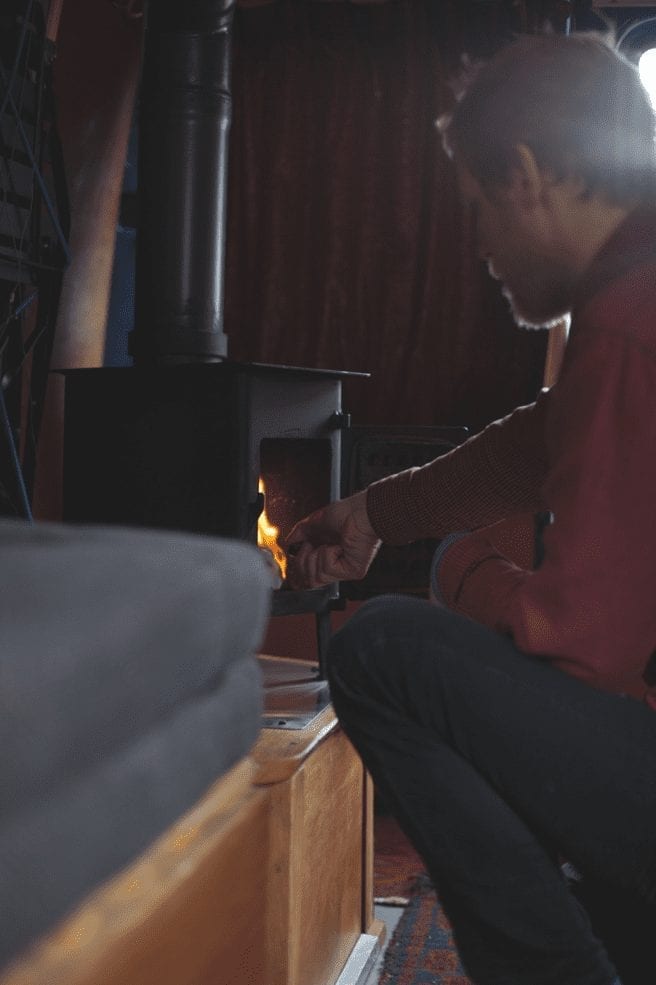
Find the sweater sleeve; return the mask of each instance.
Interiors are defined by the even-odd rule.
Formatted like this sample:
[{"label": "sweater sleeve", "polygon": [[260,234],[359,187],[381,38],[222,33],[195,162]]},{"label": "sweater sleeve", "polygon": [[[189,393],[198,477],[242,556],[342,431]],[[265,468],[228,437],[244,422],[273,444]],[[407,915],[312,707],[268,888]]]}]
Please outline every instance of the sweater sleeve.
[{"label": "sweater sleeve", "polygon": [[488,531],[479,530],[453,544],[443,558],[438,576],[441,595],[449,606],[513,638],[522,651],[548,659],[563,670],[601,688],[642,694],[641,675],[656,644],[656,556],[652,542],[656,479],[653,444],[656,433],[656,354],[630,338],[605,330],[584,343],[572,341],[561,379],[554,389],[548,429],[551,464],[544,486],[544,499],[553,514],[553,522],[544,532],[544,561],[536,571],[525,570],[498,551]]},{"label": "sweater sleeve", "polygon": [[370,522],[381,539],[387,544],[402,544],[429,537],[440,538],[453,530],[472,529],[493,523],[515,512],[543,509],[539,491],[546,475],[547,465],[544,431],[546,414],[550,401],[550,391],[543,391],[534,404],[519,408],[508,416],[492,424],[460,446],[423,467],[409,469],[374,483],[368,488],[367,507]]}]

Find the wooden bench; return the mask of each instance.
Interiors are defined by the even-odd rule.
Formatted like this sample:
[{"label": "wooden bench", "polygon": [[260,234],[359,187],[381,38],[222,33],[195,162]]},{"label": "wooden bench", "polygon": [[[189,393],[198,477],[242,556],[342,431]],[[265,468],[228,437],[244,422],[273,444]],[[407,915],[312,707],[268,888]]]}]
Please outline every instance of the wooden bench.
[{"label": "wooden bench", "polygon": [[[351,985],[365,980],[383,939],[383,926],[373,918],[372,790],[360,761],[337,723],[329,704],[300,729],[264,729],[251,754],[217,782],[196,805],[131,865],[88,897],[74,913],[3,974],[0,985],[247,985]],[[306,673],[308,665],[290,660],[290,673]]]}]

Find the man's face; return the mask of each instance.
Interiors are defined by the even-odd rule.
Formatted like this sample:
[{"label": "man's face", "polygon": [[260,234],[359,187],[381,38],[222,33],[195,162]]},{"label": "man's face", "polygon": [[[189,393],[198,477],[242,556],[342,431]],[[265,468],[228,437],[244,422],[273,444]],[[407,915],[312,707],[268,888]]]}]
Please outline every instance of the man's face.
[{"label": "man's face", "polygon": [[478,254],[486,261],[491,275],[503,283],[503,294],[508,298],[516,322],[523,327],[540,328],[556,323],[571,309],[575,283],[573,273],[558,256],[548,213],[527,201],[516,181],[487,195],[467,169],[459,166],[458,179],[463,196],[470,206],[474,217]]}]

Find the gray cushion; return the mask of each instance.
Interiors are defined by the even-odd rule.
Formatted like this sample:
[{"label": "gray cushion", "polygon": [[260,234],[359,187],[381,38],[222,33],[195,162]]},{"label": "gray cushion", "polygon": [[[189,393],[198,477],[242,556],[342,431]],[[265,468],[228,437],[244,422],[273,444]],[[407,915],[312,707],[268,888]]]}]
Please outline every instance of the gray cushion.
[{"label": "gray cushion", "polygon": [[256,739],[259,728],[259,669],[254,657],[239,659],[228,669],[220,690],[196,697],[129,744],[101,760],[96,767],[49,791],[48,795],[0,823],[0,965],[18,954],[23,948],[62,918],[95,887],[125,866],[196,801],[227,766],[232,765]]},{"label": "gray cushion", "polygon": [[255,658],[268,616],[271,583],[257,549],[237,541],[172,533],[1,521],[0,530],[2,565],[0,600],[0,891],[0,960],[4,961],[59,918],[97,883],[119,869],[196,800],[212,782],[249,750],[260,728],[261,686]]},{"label": "gray cushion", "polygon": [[0,595],[0,804],[3,814],[94,765],[102,757],[146,731],[181,702],[218,685],[229,663],[257,648],[265,628],[270,593],[265,568],[257,550],[241,542],[134,530],[37,525],[32,527],[18,520],[0,522],[1,591]]}]

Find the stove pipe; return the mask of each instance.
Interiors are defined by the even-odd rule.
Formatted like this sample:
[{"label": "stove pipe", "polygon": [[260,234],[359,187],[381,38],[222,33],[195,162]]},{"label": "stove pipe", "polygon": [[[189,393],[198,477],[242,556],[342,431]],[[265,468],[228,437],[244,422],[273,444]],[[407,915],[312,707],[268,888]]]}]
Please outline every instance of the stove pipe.
[{"label": "stove pipe", "polygon": [[138,219],[136,273],[135,328],[130,337],[130,350],[136,365],[149,366],[218,361],[227,355],[227,340],[223,328],[228,138],[231,118],[230,68],[231,64],[231,29],[235,0],[150,0],[147,11],[139,116],[138,181]]}]

